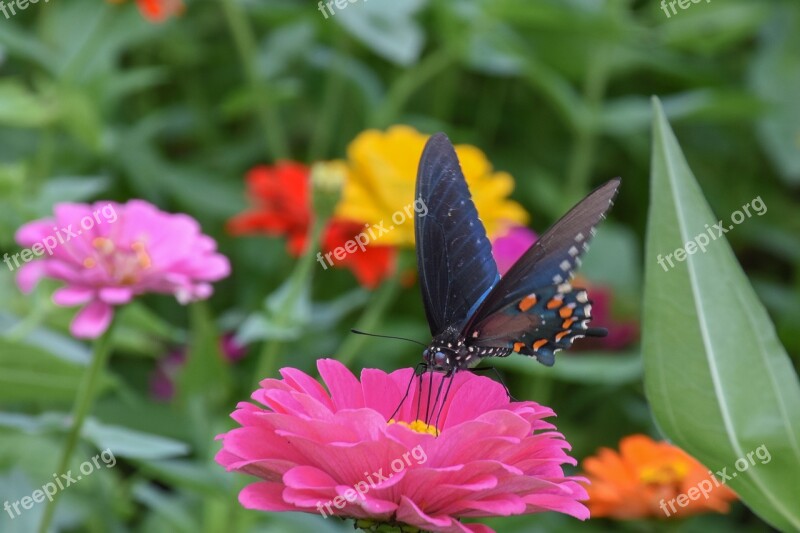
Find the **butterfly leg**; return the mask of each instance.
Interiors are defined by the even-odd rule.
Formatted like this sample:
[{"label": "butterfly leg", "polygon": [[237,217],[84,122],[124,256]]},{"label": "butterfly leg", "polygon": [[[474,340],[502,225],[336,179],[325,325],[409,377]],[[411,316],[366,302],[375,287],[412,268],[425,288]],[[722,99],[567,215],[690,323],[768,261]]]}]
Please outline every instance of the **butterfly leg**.
[{"label": "butterfly leg", "polygon": [[[431,366],[429,373],[430,376],[428,388],[428,392],[424,419],[425,423],[429,423],[429,414],[431,410],[431,402],[433,383],[434,371]],[[435,403],[433,407],[435,410]],[[438,399],[438,393],[437,396]]]},{"label": "butterfly leg", "polygon": [[441,406],[437,414],[434,424],[438,435],[441,431],[439,428],[439,421],[447,399],[449,397],[450,389],[454,380],[453,377],[454,372],[450,371],[443,377],[442,384],[446,378],[448,383],[442,402]]},{"label": "butterfly leg", "polygon": [[508,397],[510,401],[519,401],[511,395],[510,390],[504,381],[501,373],[494,367],[488,366],[490,367],[478,367],[470,369],[473,373],[488,371],[493,371],[498,380],[504,388]]},{"label": "butterfly leg", "polygon": [[[452,375],[452,370],[443,377],[438,388],[436,396],[433,403],[433,407],[432,411],[435,412],[440,398],[445,379]],[[426,418],[425,422],[429,424],[429,420],[427,418],[428,413],[426,411]],[[445,393],[445,397],[442,400],[442,408],[446,397],[447,393]],[[441,413],[441,408],[438,412]]]},{"label": "butterfly leg", "polygon": [[[417,406],[415,415],[414,420],[420,419],[421,411],[421,403],[422,397],[424,393],[424,376],[428,371],[428,366],[423,363],[421,363],[424,367],[417,375],[418,380],[417,393]],[[420,365],[416,368],[419,369]],[[429,370],[432,372],[432,368]]]},{"label": "butterfly leg", "polygon": [[424,363],[419,363],[415,368],[414,374],[409,381],[407,388],[404,395],[399,404],[395,410],[389,418],[392,419],[396,416],[408,396],[410,391],[411,385],[416,377],[420,376],[424,373],[428,366]]}]

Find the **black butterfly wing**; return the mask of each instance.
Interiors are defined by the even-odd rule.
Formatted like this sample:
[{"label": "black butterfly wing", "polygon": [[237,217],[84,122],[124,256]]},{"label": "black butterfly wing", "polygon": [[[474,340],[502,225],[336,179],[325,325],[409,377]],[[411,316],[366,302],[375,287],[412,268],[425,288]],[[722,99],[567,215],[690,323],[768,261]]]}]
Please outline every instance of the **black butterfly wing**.
[{"label": "black butterfly wing", "polygon": [[520,301],[508,305],[496,313],[486,318],[475,328],[479,336],[471,339],[470,345],[480,348],[475,352],[478,357],[493,356],[506,356],[514,352],[534,357],[540,362],[548,366],[553,365],[555,353],[561,350],[569,348],[575,339],[604,330],[591,330],[588,326],[591,316],[591,303],[585,290],[573,288],[567,283],[563,283],[558,286],[551,286],[535,290]]},{"label": "black butterfly wing", "polygon": [[435,337],[447,327],[463,323],[471,311],[498,279],[499,275],[491,252],[491,246],[472,200],[454,148],[445,134],[439,132],[429,139],[421,156],[416,185],[416,198],[425,204],[427,212],[424,216],[417,210],[415,217],[415,232],[418,268],[424,305],[431,332]]},{"label": "black butterfly wing", "polygon": [[618,177],[594,190],[551,227],[512,267],[494,287],[465,325],[463,333],[473,346],[508,349],[527,355],[532,355],[545,364],[552,364],[554,352],[570,345],[574,339],[589,333],[588,323],[591,317],[591,305],[585,291],[573,288],[569,282],[575,269],[580,263],[580,257],[586,250],[597,225],[609,210],[617,193],[620,181]]}]

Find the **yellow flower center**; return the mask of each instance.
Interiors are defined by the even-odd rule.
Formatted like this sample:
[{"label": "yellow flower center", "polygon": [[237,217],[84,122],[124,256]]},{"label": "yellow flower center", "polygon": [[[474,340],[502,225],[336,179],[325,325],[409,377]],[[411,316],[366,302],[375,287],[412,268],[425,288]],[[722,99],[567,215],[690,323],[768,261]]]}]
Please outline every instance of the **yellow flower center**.
[{"label": "yellow flower center", "polygon": [[118,283],[122,285],[129,285],[138,282],[141,278],[141,271],[151,267],[151,260],[144,243],[138,241],[131,244],[130,251],[117,248],[113,240],[103,237],[98,237],[92,240],[92,246],[95,251],[93,255],[85,258],[83,264],[85,268],[90,269],[100,266]]},{"label": "yellow flower center", "polygon": [[666,485],[679,483],[684,479],[690,470],[689,465],[682,461],[675,461],[665,464],[661,464],[654,466],[645,467],[640,470],[640,478],[642,482],[650,484]]},{"label": "yellow flower center", "polygon": [[439,432],[435,425],[430,425],[423,421],[418,419],[410,423],[390,419],[387,424],[398,424],[406,427],[416,432],[426,434],[430,434],[435,436],[439,436]]}]

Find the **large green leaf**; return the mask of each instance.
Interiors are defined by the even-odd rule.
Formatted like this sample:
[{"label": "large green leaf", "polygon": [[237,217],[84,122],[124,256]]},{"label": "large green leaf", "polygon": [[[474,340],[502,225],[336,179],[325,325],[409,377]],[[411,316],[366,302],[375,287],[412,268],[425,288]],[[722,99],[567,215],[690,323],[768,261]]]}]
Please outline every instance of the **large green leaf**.
[{"label": "large green leaf", "polygon": [[[668,437],[715,472],[726,468],[737,476],[728,483],[754,512],[781,530],[800,530],[800,390],[796,374],[768,316],[723,236],[709,242],[704,253],[698,248],[681,262],[674,261],[674,268],[661,268],[657,260],[694,240],[697,235],[708,234],[708,228],[717,222],[684,157],[660,105],[656,99],[651,184],[651,199],[647,240],[643,343],[646,392],[659,426]],[[756,460],[738,472],[736,461],[762,446],[768,450],[766,461]],[[730,216],[723,218],[724,227],[730,227]],[[743,205],[752,199],[742,198]]]},{"label": "large green leaf", "polygon": [[[16,341],[0,337],[0,402],[41,402],[49,404],[71,402],[83,378],[84,366],[71,361],[68,357],[77,357],[73,354],[74,348],[70,345],[65,343],[63,351],[57,354],[48,350],[57,348],[51,344],[57,337],[50,335],[46,336],[42,334],[37,337],[35,342]],[[109,377],[103,376],[101,388],[107,387],[111,381]]]}]

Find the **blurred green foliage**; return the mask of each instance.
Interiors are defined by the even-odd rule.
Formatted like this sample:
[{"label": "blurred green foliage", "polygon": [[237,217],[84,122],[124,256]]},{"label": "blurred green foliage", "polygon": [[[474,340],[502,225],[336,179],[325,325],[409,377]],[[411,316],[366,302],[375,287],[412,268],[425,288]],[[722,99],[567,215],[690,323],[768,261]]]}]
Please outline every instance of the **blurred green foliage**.
[{"label": "blurred green foliage", "polygon": [[[343,531],[351,526],[313,516],[271,515],[242,510],[235,498],[243,480],[226,475],[212,460],[218,446],[211,437],[232,426],[227,414],[251,391],[258,345],[241,364],[220,364],[213,340],[217,332],[234,330],[280,288],[294,267],[280,239],[230,237],[223,232],[224,220],[245,208],[243,174],[252,166],[286,157],[306,162],[343,157],[349,140],[365,129],[403,123],[481,147],[495,165],[516,177],[515,198],[532,213],[532,227],[540,232],[596,184],[619,174],[623,179],[620,197],[588,256],[582,275],[614,289],[614,312],[620,318],[639,319],[643,263],[657,260],[642,253],[649,191],[651,95],[658,95],[713,212],[722,218],[759,195],[768,207],[766,215],[747,221],[726,237],[767,309],[796,368],[800,349],[800,100],[800,4],[791,0],[713,0],[666,17],[658,2],[611,0],[373,0],[356,3],[326,19],[311,0],[189,0],[184,15],[159,25],[147,22],[132,4],[111,5],[99,0],[56,0],[37,4],[0,24],[0,253],[17,252],[13,232],[24,222],[48,215],[55,201],[144,198],[166,210],[186,212],[197,219],[234,264],[233,276],[217,285],[214,298],[186,309],[165,297],[145,296],[120,314],[111,366],[76,460],[84,460],[111,440],[135,448],[119,455],[119,465],[65,493],[54,524],[66,531]],[[3,265],[0,280],[0,501],[17,499],[53,475],[68,407],[90,350],[66,334],[73,310],[55,307],[48,299],[54,284],[44,284],[31,296],[22,296]],[[656,433],[644,395],[638,346],[625,353],[563,353],[551,372],[521,358],[498,362],[514,395],[551,405],[559,415],[558,424],[579,459],[634,432]],[[282,338],[279,362],[313,372],[315,359],[335,353],[371,299],[346,270],[319,271],[307,295],[306,328],[271,333]],[[418,291],[408,290],[391,300],[376,332],[428,340]],[[193,352],[173,402],[153,400],[148,382],[157,359],[184,343]],[[580,523],[562,516],[540,515],[486,521],[500,531],[605,530],[614,527],[651,531],[652,524]],[[366,339],[350,364],[391,369],[417,363],[419,350],[390,340]],[[670,526],[680,531],[767,531],[767,526],[740,504],[728,516],[696,517]],[[33,531],[43,508],[39,505],[14,521],[3,519],[2,531]]]}]

